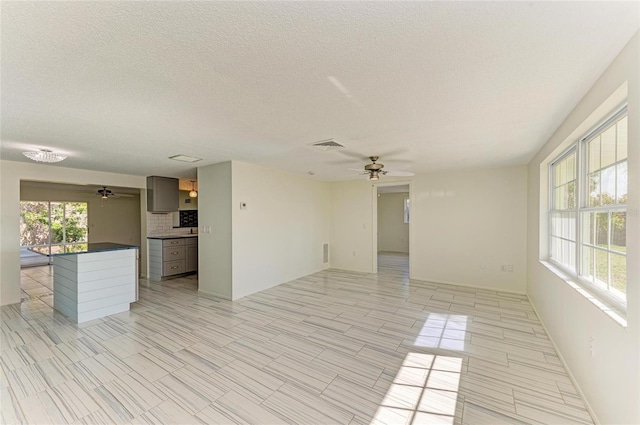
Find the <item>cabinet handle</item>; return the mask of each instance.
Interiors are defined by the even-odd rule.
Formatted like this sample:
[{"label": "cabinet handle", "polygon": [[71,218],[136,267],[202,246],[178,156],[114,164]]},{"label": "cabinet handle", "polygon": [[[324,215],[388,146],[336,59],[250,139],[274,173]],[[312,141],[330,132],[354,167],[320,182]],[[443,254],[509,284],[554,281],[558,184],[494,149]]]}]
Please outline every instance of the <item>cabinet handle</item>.
[{"label": "cabinet handle", "polygon": [[177,255],[180,253],[176,251],[177,252],[171,252],[171,255]]},{"label": "cabinet handle", "polygon": [[177,244],[180,242],[176,241],[172,241],[169,243],[173,244]]},{"label": "cabinet handle", "polygon": [[178,266],[172,266],[171,269],[177,269],[180,267]]}]

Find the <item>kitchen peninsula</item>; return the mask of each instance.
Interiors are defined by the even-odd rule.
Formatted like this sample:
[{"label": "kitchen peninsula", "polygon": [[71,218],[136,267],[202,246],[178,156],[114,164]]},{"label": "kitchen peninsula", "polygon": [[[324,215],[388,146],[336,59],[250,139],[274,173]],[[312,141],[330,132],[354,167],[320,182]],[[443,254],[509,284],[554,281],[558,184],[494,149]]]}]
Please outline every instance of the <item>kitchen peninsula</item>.
[{"label": "kitchen peninsula", "polygon": [[138,279],[138,253],[139,247],[114,243],[90,243],[84,244],[69,245],[61,252],[49,254],[48,247],[42,249],[34,248],[36,252],[53,257],[54,275],[53,283],[54,295],[54,309],[77,323],[81,323],[129,310],[131,303],[137,301]]}]

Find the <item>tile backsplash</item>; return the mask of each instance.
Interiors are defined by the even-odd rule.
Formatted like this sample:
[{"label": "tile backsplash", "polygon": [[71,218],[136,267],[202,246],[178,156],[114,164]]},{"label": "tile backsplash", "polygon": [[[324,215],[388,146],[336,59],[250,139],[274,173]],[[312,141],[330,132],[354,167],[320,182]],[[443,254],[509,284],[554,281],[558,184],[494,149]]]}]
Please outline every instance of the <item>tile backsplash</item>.
[{"label": "tile backsplash", "polygon": [[[191,229],[192,228],[173,228],[174,224],[173,213],[161,214],[153,214],[147,211],[147,236],[179,235],[184,234],[189,234]],[[194,227],[192,231],[197,232],[197,227]]]}]

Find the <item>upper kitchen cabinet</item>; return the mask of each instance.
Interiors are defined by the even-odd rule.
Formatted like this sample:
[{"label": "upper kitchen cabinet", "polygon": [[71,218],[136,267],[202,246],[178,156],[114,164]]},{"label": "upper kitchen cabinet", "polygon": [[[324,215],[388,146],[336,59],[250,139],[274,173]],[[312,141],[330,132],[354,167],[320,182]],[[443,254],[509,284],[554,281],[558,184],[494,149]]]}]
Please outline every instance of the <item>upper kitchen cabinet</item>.
[{"label": "upper kitchen cabinet", "polygon": [[158,176],[147,177],[147,212],[169,212],[178,211],[179,203],[179,183],[178,179]]}]

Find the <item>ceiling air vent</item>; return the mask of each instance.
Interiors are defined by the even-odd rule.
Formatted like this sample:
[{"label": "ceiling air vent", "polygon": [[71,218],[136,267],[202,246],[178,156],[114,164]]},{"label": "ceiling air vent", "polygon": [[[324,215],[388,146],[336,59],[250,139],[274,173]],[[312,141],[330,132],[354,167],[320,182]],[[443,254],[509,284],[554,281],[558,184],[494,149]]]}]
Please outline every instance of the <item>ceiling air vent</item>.
[{"label": "ceiling air vent", "polygon": [[345,146],[338,143],[332,139],[327,139],[311,144],[311,146],[317,149],[324,151],[334,150],[344,148]]}]

